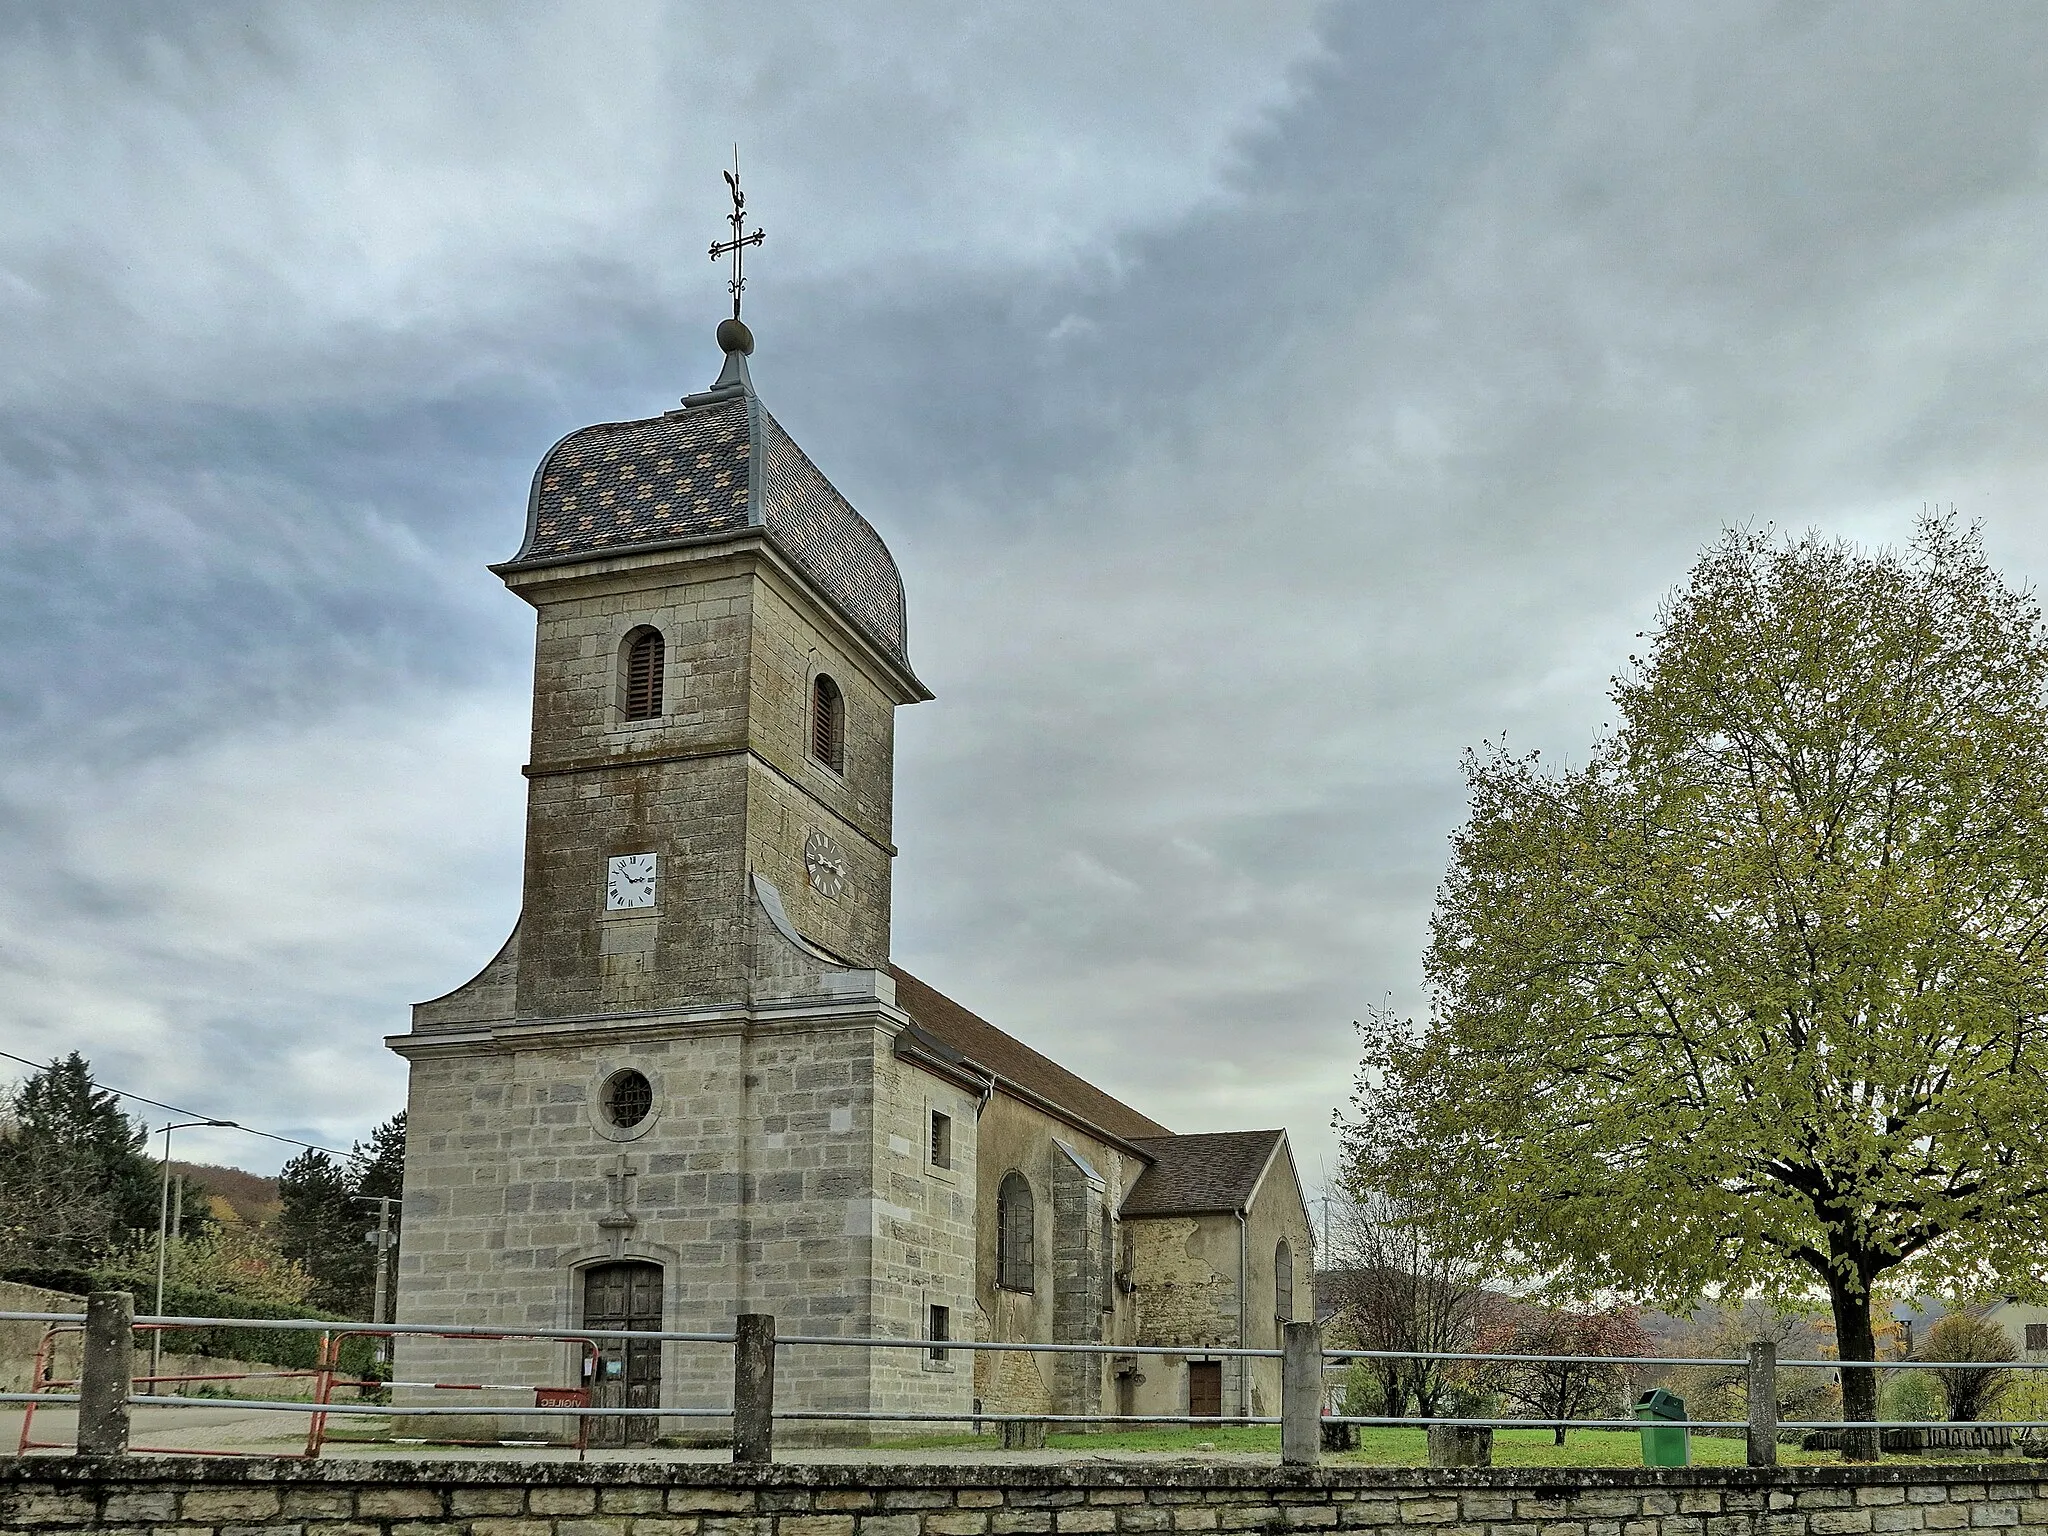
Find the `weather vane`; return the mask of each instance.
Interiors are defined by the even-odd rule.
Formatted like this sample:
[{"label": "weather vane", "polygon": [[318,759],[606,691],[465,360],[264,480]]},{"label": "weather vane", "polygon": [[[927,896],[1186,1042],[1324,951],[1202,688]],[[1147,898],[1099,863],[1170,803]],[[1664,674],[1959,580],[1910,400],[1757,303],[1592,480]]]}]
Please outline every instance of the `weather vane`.
[{"label": "weather vane", "polygon": [[731,194],[732,210],[728,218],[732,231],[731,239],[714,242],[710,247],[710,257],[714,262],[730,254],[733,261],[732,275],[728,285],[733,301],[733,319],[739,320],[744,286],[744,251],[746,247],[763,245],[765,233],[757,227],[751,234],[744,233],[745,211],[745,197],[740,185],[738,149],[735,145],[733,169],[723,173]]}]

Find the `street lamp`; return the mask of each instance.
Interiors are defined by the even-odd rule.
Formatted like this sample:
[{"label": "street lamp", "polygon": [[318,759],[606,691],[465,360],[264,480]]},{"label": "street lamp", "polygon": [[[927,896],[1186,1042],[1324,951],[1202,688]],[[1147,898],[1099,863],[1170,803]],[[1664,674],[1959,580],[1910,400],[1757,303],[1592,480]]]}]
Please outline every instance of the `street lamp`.
[{"label": "street lamp", "polygon": [[[163,1316],[170,1201],[170,1169],[171,1135],[175,1130],[195,1127],[240,1128],[235,1121],[213,1119],[201,1119],[164,1125],[161,1129],[164,1138],[154,1315]],[[151,1396],[155,1394],[160,1371],[162,1327],[152,1329],[150,1358]]]}]

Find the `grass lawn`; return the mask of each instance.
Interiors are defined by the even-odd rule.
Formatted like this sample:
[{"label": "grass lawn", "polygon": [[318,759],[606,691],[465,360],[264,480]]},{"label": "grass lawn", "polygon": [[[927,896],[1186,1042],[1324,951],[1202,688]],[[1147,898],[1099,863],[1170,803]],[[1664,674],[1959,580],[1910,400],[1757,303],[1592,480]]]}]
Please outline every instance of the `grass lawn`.
[{"label": "grass lawn", "polygon": [[[1564,1446],[1555,1445],[1553,1432],[1546,1429],[1495,1430],[1493,1461],[1496,1466],[1560,1467],[1633,1467],[1642,1466],[1640,1435],[1632,1431],[1582,1429],[1568,1431]],[[1426,1462],[1425,1433],[1421,1429],[1360,1428],[1360,1450],[1325,1458],[1336,1463],[1376,1465],[1420,1465]],[[1746,1460],[1745,1440],[1694,1435],[1690,1440],[1692,1464],[1702,1466],[1744,1465]],[[1779,1446],[1780,1464],[1832,1463],[1839,1459],[1834,1452],[1808,1452],[1791,1445]]]},{"label": "grass lawn", "polygon": [[[1103,1433],[1053,1433],[1047,1437],[1048,1448],[1075,1451],[1144,1451],[1199,1455],[1204,1448],[1221,1453],[1279,1455],[1279,1431],[1275,1427],[1221,1426],[1190,1430],[1165,1426]],[[1561,1447],[1554,1444],[1552,1431],[1541,1429],[1495,1431],[1495,1466],[1630,1467],[1641,1465],[1639,1434],[1631,1431],[1572,1430]],[[1424,1429],[1360,1427],[1358,1452],[1325,1455],[1325,1464],[1420,1466],[1427,1461]],[[1700,1435],[1691,1439],[1694,1465],[1743,1465],[1746,1455],[1744,1440]],[[930,1437],[889,1441],[903,1449],[964,1448],[994,1450],[1000,1443],[993,1437]],[[1832,1452],[1805,1452],[1793,1446],[1780,1446],[1780,1464],[1832,1463],[1840,1459]]]}]

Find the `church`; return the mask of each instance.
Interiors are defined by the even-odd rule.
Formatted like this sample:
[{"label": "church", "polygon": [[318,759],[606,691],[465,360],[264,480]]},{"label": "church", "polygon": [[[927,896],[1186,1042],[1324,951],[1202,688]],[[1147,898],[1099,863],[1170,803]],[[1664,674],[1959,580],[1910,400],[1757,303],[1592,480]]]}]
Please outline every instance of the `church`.
[{"label": "church", "polygon": [[[728,1332],[737,1313],[772,1313],[778,1334],[929,1339],[929,1348],[882,1350],[784,1344],[777,1355],[778,1413],[1277,1414],[1279,1361],[1216,1356],[1217,1349],[1277,1347],[1280,1323],[1312,1317],[1311,1226],[1284,1130],[1176,1135],[890,963],[894,711],[933,698],[910,663],[905,594],[890,550],[771,416],[749,377],[754,341],[736,309],[717,331],[725,366],[712,386],[654,417],[573,431],[540,461],[517,554],[492,570],[538,615],[522,903],[512,936],[473,980],[413,1009],[411,1030],[388,1041],[411,1067],[397,1320],[522,1328]],[[676,1409],[677,1417],[598,1420],[593,1436],[612,1444],[715,1437],[732,1388],[730,1347],[673,1340],[607,1345],[592,1369],[574,1344],[403,1337],[396,1346],[397,1380],[594,1387],[598,1404]],[[468,1437],[532,1436],[534,1421],[488,1415],[532,1396],[482,1393]],[[943,1344],[979,1340],[1115,1344],[1107,1355],[976,1352]],[[943,1425],[840,1423],[839,1439]],[[450,1397],[401,1387],[400,1406]]]}]

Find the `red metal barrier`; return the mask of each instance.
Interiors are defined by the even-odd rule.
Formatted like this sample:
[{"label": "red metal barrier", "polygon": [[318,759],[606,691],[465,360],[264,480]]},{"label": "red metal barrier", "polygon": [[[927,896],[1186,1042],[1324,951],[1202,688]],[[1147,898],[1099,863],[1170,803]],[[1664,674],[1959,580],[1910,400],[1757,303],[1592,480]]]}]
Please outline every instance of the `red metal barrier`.
[{"label": "red metal barrier", "polygon": [[[303,1370],[169,1374],[131,1377],[133,1385],[154,1389],[163,1383],[189,1383],[260,1379],[320,1378],[321,1372],[317,1369]],[[54,1378],[50,1373],[56,1336],[67,1333],[84,1333],[80,1325],[70,1324],[48,1326],[38,1346],[28,1390],[32,1393],[76,1389],[77,1380]],[[33,1449],[68,1449],[68,1442],[34,1441],[31,1430],[38,1404],[25,1403],[17,1455]],[[270,1455],[275,1453],[199,1450],[131,1444],[130,1450],[143,1453],[230,1456]],[[135,1333],[173,1331],[167,1325],[138,1324]],[[320,1358],[325,1360],[327,1352],[323,1333]],[[310,1449],[297,1459],[318,1454]],[[144,1395],[160,1395],[152,1391],[145,1391]]]},{"label": "red metal barrier", "polygon": [[[400,1386],[428,1390],[533,1391],[537,1408],[588,1409],[591,1395],[588,1387],[562,1388],[520,1384],[441,1382],[386,1382],[337,1376],[343,1340],[354,1337],[391,1338],[389,1331],[373,1327],[347,1330],[322,1337],[320,1381],[315,1394],[315,1405],[330,1405],[335,1386],[377,1390]],[[318,1458],[324,1445],[329,1415],[316,1409],[309,1425],[306,1458]],[[583,1377],[593,1381],[600,1352],[595,1339],[570,1337],[560,1341],[579,1344],[584,1351]],[[579,1412],[575,1445],[579,1462],[587,1457],[589,1417]],[[460,1334],[425,1335],[458,1342],[501,1339],[503,1335]],[[451,1440],[442,1443],[477,1446],[497,1444],[493,1441]]]}]

